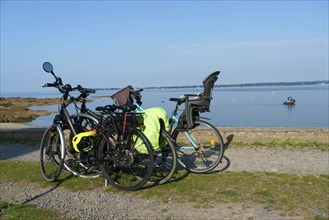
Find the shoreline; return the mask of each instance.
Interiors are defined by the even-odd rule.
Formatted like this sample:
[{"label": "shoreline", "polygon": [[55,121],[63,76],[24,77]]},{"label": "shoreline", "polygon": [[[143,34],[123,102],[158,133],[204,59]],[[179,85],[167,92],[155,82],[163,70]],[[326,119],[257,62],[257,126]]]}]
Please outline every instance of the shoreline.
[{"label": "shoreline", "polygon": [[39,128],[47,128],[45,127],[41,127],[29,125],[23,123],[19,123],[10,122],[6,123],[0,123],[0,129],[1,131],[8,130],[17,130],[22,129]]},{"label": "shoreline", "polygon": [[[289,132],[296,131],[312,131],[329,132],[329,128],[325,128],[309,127],[311,128],[305,127],[255,127],[243,127],[245,126],[238,127],[234,127],[230,126],[228,127],[215,127],[220,131],[255,131],[253,132],[262,131],[285,131]],[[16,130],[23,129],[36,128],[45,129],[49,126],[38,126],[25,124],[29,122],[0,122],[0,130]],[[329,140],[329,135],[328,138]]]},{"label": "shoreline", "polygon": [[[252,127],[254,128],[246,127],[217,127],[223,139],[224,143],[232,142],[239,143],[246,143],[244,144],[253,143],[271,143],[271,142],[279,144],[280,143],[287,143],[289,146],[289,142],[300,143],[321,143],[329,145],[329,128],[284,128]],[[47,127],[42,127],[27,125],[23,123],[0,123],[0,133],[3,134],[16,135],[18,134],[22,136],[27,135],[27,136],[34,135],[38,135],[42,137],[43,132]]]},{"label": "shoreline", "polygon": [[[222,130],[329,130],[329,127],[286,127],[266,126],[218,126],[214,124],[213,124],[217,129]],[[35,128],[46,128],[48,127],[53,123],[49,124],[45,125],[47,126],[33,124],[31,121],[27,121],[29,122],[0,122],[0,131],[2,126],[2,125],[7,128],[11,129],[20,128],[18,127]],[[38,116],[41,117],[43,116]]]},{"label": "shoreline", "polygon": [[[217,127],[217,129],[222,130],[250,130],[254,131],[263,130],[285,130],[290,131],[299,130],[303,130],[308,131],[306,130],[312,131],[316,130],[321,131],[321,130],[325,131],[329,131],[329,128],[315,127],[262,127],[258,126],[256,127],[238,126],[236,127],[230,126],[226,127]],[[0,130],[13,130],[18,129],[37,128],[47,128],[43,126],[37,126],[25,124],[29,122],[20,122],[22,123],[16,122],[0,122]]]}]

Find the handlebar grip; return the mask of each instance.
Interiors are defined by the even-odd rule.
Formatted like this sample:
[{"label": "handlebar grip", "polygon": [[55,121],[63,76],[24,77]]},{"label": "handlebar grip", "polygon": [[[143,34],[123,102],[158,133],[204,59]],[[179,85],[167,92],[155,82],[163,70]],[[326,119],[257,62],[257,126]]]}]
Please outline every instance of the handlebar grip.
[{"label": "handlebar grip", "polygon": [[95,89],[85,88],[85,91],[88,93],[96,93],[96,90]]},{"label": "handlebar grip", "polygon": [[142,88],[140,89],[135,90],[133,89],[131,90],[131,94],[136,95],[143,91],[145,89]]},{"label": "handlebar grip", "polygon": [[184,94],[185,97],[198,96],[200,96],[200,94]]},{"label": "handlebar grip", "polygon": [[78,90],[82,93],[87,93],[91,94],[92,93],[96,93],[96,90],[94,89],[89,88],[85,88],[80,85],[79,85],[73,89]]},{"label": "handlebar grip", "polygon": [[59,84],[55,83],[47,83],[42,86],[43,87],[55,87]]}]

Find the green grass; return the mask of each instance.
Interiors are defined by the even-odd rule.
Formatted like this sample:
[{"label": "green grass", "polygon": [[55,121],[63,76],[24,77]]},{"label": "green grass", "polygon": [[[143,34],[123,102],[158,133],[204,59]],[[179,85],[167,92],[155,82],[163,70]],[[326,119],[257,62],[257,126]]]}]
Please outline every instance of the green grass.
[{"label": "green grass", "polygon": [[275,147],[286,148],[305,149],[305,148],[310,149],[316,149],[324,151],[329,151],[329,143],[324,143],[313,141],[308,141],[302,142],[298,141],[294,141],[289,138],[287,140],[280,142],[274,140],[266,142],[257,141],[251,142],[253,143],[237,142],[231,142],[229,146],[230,147],[258,147],[271,148]]},{"label": "green grass", "polygon": [[55,210],[45,209],[41,208],[37,208],[36,205],[29,205],[9,204],[5,202],[1,201],[0,202],[0,219],[14,219],[35,220],[45,220],[43,219],[53,220],[68,219],[68,218],[64,216],[59,212]]},{"label": "green grass", "polygon": [[41,172],[39,163],[35,162],[11,161],[4,161],[0,160],[0,182],[27,182],[36,183],[40,185],[41,187],[45,187],[50,186],[50,187],[61,186],[68,189],[72,191],[84,190],[88,190],[96,187],[100,187],[104,185],[104,182],[103,178],[99,178],[91,179],[81,178],[62,172],[62,173],[58,181],[54,182],[48,182],[43,179]]},{"label": "green grass", "polygon": [[[270,173],[260,173],[238,172],[213,173],[205,175],[190,174],[184,171],[179,171],[169,183],[158,186],[146,186],[141,190],[133,192],[120,191],[112,187],[108,187],[107,191],[124,194],[130,194],[147,199],[153,199],[165,203],[169,201],[173,201],[179,203],[192,203],[193,207],[197,208],[216,207],[216,203],[242,203],[263,204],[267,210],[280,210],[283,216],[301,216],[304,218],[309,218],[324,219],[329,218],[328,214],[329,210],[329,175],[310,175],[302,176],[286,174]],[[0,161],[0,182],[29,182],[38,184],[42,187],[53,187],[58,186],[66,188],[73,191],[82,190],[86,190],[103,187],[104,182],[103,178],[89,179],[80,178],[65,174],[61,174],[60,180],[54,183],[47,182],[42,178],[39,167],[39,164],[34,162]]]},{"label": "green grass", "polygon": [[216,203],[247,202],[265,204],[268,210],[281,210],[284,214],[291,215],[295,215],[301,210],[307,215],[311,215],[310,210],[315,209],[323,210],[327,214],[329,210],[329,176],[325,175],[313,176],[302,176],[273,173],[259,173],[237,172],[235,173],[215,173],[208,175],[189,175],[181,181],[174,182],[158,187],[154,187],[147,190],[143,195],[152,198],[159,198],[163,201],[168,201],[171,196],[175,197],[177,201],[183,203],[188,201],[208,207],[216,206]]}]

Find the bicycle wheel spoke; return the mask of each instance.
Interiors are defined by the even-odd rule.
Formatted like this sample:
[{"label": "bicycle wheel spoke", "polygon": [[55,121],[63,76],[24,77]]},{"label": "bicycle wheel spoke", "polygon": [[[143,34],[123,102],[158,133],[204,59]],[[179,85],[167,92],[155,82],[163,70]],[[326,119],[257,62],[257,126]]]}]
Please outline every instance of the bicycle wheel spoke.
[{"label": "bicycle wheel spoke", "polygon": [[[104,138],[101,143],[98,150],[98,158],[107,161],[102,163],[100,167],[104,176],[110,184],[120,189],[127,190],[134,190],[138,189],[144,185],[150,177],[153,166],[153,156],[150,143],[141,132],[133,128],[127,128],[126,132],[122,135],[121,128],[116,129],[112,128],[106,135],[107,138]],[[142,148],[146,150],[147,154],[140,152]]]},{"label": "bicycle wheel spoke", "polygon": [[59,136],[60,135],[56,129],[55,127],[51,127],[47,129],[46,130],[43,136],[40,147],[40,166],[43,177],[48,181],[55,181],[59,176],[61,172],[63,165],[63,160],[61,157],[60,148],[61,150],[61,140]]},{"label": "bicycle wheel spoke", "polygon": [[[93,158],[97,158],[97,153],[95,149],[91,147],[92,141],[84,147],[89,149],[86,151],[76,152],[73,147],[72,144],[73,135],[70,130],[66,130],[67,133],[66,138],[67,147],[66,152],[66,158],[64,164],[65,171],[74,175],[85,178],[95,178],[101,176],[102,174],[99,168],[99,165],[93,162]],[[74,126],[77,133],[86,132],[95,129],[96,125],[97,125],[97,121],[91,117],[81,114],[77,114],[70,117],[74,123]]]},{"label": "bicycle wheel spoke", "polygon": [[178,158],[178,162],[186,169],[192,172],[199,173],[203,173],[208,172],[214,169],[219,163],[223,155],[223,143],[222,138],[220,134],[217,129],[208,122],[201,120],[196,120],[197,125],[198,124],[197,128],[191,129],[186,132],[179,132],[178,128],[174,131],[173,135],[177,143],[179,143],[179,147],[177,147]]}]

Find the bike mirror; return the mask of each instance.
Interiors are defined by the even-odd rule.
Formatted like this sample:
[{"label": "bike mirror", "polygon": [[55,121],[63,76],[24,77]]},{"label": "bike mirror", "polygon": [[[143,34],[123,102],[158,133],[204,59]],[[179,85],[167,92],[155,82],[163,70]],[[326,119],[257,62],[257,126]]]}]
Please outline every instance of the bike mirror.
[{"label": "bike mirror", "polygon": [[51,63],[47,62],[46,61],[43,65],[43,68],[45,72],[52,73],[53,71],[53,67]]}]

